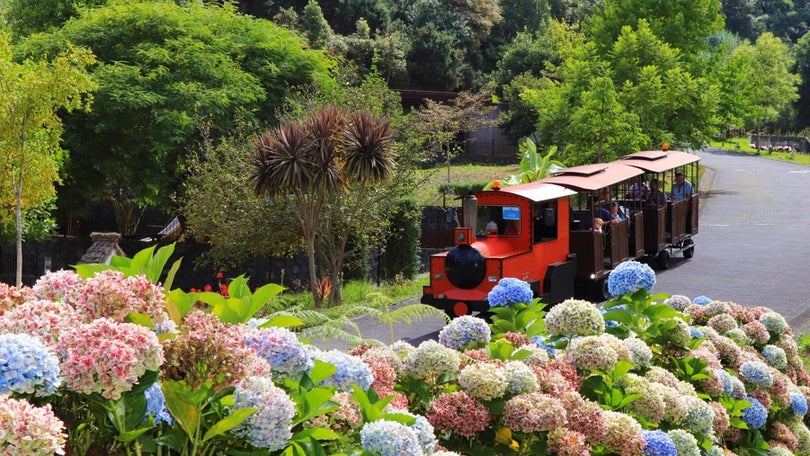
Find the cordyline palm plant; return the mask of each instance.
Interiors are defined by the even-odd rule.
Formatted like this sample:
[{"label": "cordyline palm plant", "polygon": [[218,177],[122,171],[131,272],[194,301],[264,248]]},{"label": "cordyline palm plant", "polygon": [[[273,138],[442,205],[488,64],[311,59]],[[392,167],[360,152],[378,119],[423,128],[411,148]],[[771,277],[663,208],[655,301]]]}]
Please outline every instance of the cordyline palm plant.
[{"label": "cordyline palm plant", "polygon": [[[387,119],[374,116],[365,111],[347,113],[334,105],[320,109],[302,120],[286,124],[264,132],[256,142],[252,171],[249,177],[253,189],[259,196],[294,199],[306,247],[310,280],[312,284],[319,283],[315,257],[315,248],[320,216],[324,205],[331,197],[350,190],[361,192],[368,186],[387,182],[391,177],[395,163],[394,156],[393,132]],[[341,276],[339,272],[333,272],[332,282],[334,289],[339,289]],[[316,306],[321,306],[322,299],[312,286]]]}]

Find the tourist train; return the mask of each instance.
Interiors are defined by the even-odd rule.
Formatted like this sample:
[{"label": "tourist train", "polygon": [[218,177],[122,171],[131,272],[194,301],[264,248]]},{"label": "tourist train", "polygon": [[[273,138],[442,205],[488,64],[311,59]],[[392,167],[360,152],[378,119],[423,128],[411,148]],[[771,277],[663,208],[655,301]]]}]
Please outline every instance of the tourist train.
[{"label": "tourist train", "polygon": [[[430,283],[424,287],[422,301],[443,310],[451,317],[488,311],[487,295],[500,279],[507,277],[520,279],[530,284],[535,296],[550,305],[574,296],[588,295],[599,300],[608,299],[607,278],[614,267],[627,260],[645,261],[660,269],[669,268],[670,256],[680,253],[687,259],[694,255],[693,236],[698,233],[699,199],[698,182],[699,156],[687,152],[664,149],[659,151],[644,151],[625,156],[616,161],[565,168],[548,177],[530,183],[502,187],[496,180],[491,189],[462,197],[461,217],[454,231],[454,246],[448,251],[430,257]],[[596,218],[608,218],[600,231]],[[660,195],[651,190],[657,184]]]}]

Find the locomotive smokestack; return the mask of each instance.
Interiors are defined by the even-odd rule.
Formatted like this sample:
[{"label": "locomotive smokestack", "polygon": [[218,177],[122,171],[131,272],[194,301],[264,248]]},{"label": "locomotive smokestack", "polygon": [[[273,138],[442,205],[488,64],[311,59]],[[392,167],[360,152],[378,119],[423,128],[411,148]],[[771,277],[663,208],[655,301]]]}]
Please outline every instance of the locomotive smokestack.
[{"label": "locomotive smokestack", "polygon": [[472,228],[473,235],[477,231],[476,227],[478,204],[477,199],[474,195],[470,194],[463,197],[462,199],[463,221],[463,227]]}]

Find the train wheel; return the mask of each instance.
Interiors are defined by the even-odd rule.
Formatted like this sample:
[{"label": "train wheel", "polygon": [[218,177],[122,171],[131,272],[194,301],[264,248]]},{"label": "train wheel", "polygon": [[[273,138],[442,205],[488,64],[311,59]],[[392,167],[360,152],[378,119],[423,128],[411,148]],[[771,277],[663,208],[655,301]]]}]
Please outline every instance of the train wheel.
[{"label": "train wheel", "polygon": [[605,276],[600,279],[594,284],[594,294],[596,299],[601,302],[609,300],[611,298],[608,287],[608,276]]},{"label": "train wheel", "polygon": [[683,256],[688,259],[693,257],[694,253],[694,242],[690,239],[686,239],[683,243]]},{"label": "train wheel", "polygon": [[665,270],[669,268],[670,254],[666,249],[660,251],[656,257],[655,262],[656,260],[656,265],[658,269]]},{"label": "train wheel", "polygon": [[449,308],[444,310],[451,321],[458,316],[466,315],[470,314],[469,307],[466,303],[462,301],[458,301]]}]

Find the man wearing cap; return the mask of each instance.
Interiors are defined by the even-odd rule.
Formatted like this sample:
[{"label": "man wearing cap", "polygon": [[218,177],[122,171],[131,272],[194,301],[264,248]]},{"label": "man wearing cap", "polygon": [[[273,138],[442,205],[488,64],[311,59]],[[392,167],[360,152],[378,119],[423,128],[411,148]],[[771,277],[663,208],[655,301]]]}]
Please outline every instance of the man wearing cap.
[{"label": "man wearing cap", "polygon": [[679,201],[687,198],[692,196],[693,190],[692,184],[689,181],[685,180],[684,174],[681,172],[677,172],[675,175],[675,182],[672,186],[672,201]]}]

